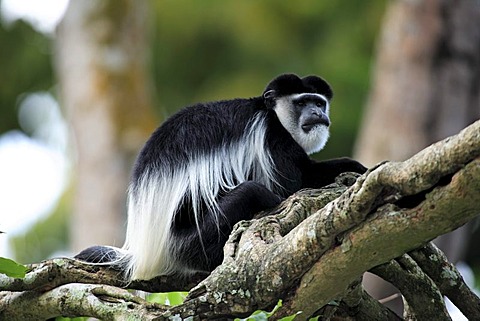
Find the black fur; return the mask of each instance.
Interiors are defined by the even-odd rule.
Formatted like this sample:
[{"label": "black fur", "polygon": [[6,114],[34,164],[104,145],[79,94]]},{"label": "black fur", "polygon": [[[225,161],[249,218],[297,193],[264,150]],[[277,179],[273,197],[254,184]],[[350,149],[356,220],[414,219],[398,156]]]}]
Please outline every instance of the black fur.
[{"label": "black fur", "polygon": [[324,95],[330,101],[334,95],[330,86],[326,81],[319,77],[315,76],[308,76],[300,79],[297,75],[291,74],[285,74],[279,76],[270,82],[265,89],[264,94],[272,91],[276,92],[276,97],[280,97],[293,94],[306,93],[315,93]]},{"label": "black fur", "polygon": [[[142,192],[139,188],[146,172],[155,173],[168,169],[180,168],[194,159],[195,155],[211,153],[225,145],[242,142],[246,130],[256,115],[261,114],[265,116],[266,131],[265,136],[265,146],[274,163],[275,186],[269,189],[257,181],[249,180],[236,182],[236,187],[231,190],[220,190],[216,197],[216,201],[223,215],[216,216],[205,204],[200,204],[200,217],[198,226],[192,213],[191,199],[186,194],[180,208],[175,215],[170,235],[175,241],[175,258],[179,265],[191,270],[203,270],[210,271],[221,263],[223,255],[222,249],[235,223],[252,218],[256,213],[274,206],[290,195],[302,188],[319,188],[334,182],[335,177],[341,173],[349,171],[364,173],[366,168],[354,160],[343,158],[320,162],[313,161],[280,122],[274,109],[276,99],[293,94],[310,93],[320,94],[330,100],[333,95],[331,88],[323,79],[313,76],[301,78],[292,74],[280,75],[269,83],[262,96],[246,99],[235,99],[195,105],[184,109],[171,117],[159,128],[152,135],[139,155],[133,170],[131,188],[133,194]],[[103,262],[109,251],[94,247],[83,251],[77,258],[96,262],[90,258],[97,257],[97,262]],[[328,114],[322,125],[329,126]]]}]

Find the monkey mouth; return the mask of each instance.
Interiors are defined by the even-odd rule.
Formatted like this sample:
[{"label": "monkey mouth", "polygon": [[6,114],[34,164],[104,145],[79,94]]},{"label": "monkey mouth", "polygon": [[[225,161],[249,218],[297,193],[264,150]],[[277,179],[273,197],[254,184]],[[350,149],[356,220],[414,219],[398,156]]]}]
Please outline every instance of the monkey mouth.
[{"label": "monkey mouth", "polygon": [[310,131],[315,127],[322,126],[329,127],[330,123],[326,120],[323,118],[316,118],[314,119],[310,119],[304,122],[301,126],[304,131],[308,133]]},{"label": "monkey mouth", "polygon": [[301,126],[304,132],[308,132],[312,130],[315,127],[321,125],[318,123],[307,123],[309,124],[304,124]]}]

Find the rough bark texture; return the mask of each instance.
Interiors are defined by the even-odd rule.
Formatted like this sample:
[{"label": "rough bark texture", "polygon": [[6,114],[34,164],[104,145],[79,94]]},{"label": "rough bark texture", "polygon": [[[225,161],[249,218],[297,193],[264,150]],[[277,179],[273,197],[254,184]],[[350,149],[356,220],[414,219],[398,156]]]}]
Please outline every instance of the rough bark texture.
[{"label": "rough bark texture", "polygon": [[73,127],[76,160],[73,181],[75,197],[71,229],[72,250],[78,251],[94,244],[111,244],[115,241],[120,246],[123,240],[125,192],[130,165],[135,154],[153,128],[151,109],[149,77],[147,71],[147,3],[142,1],[122,0],[95,1],[89,0],[71,0],[64,19],[59,27],[56,48],[57,71],[61,85],[60,92],[61,103],[66,109],[69,120]]},{"label": "rough bark texture", "polygon": [[437,286],[411,258],[405,254],[405,255],[373,269],[372,272],[393,284],[399,289],[408,305],[409,309],[404,312],[405,319],[410,318],[410,315],[415,314],[415,319],[420,320],[451,320],[446,309],[442,294]]},{"label": "rough bark texture", "polygon": [[448,261],[445,255],[433,244],[430,244],[420,249],[409,253],[410,255],[427,275],[439,286],[441,293],[448,297],[462,312],[468,320],[473,320],[478,317],[480,309],[480,300],[465,283],[462,277],[456,269],[454,265]]},{"label": "rough bark texture", "polygon": [[[118,286],[118,271],[64,261],[46,262],[33,267],[24,280],[0,277],[0,316],[9,320],[40,319],[62,314],[98,316],[105,320],[122,320],[130,316],[142,319],[156,318],[160,320],[173,318],[214,319],[248,315],[256,309],[270,309],[280,299],[284,300],[284,306],[276,312],[272,319],[301,312],[296,318],[303,321],[319,313],[337,318],[366,320],[399,319],[394,314],[378,304],[361,289],[359,280],[365,271],[399,258],[383,267],[375,268],[379,274],[389,274],[404,292],[408,303],[405,315],[411,319],[429,319],[436,310],[440,319],[449,319],[444,309],[443,295],[456,296],[453,301],[467,300],[468,304],[458,306],[472,319],[480,319],[480,299],[467,289],[453,265],[448,264],[434,247],[403,254],[423,246],[435,237],[459,227],[480,214],[480,120],[457,135],[430,146],[405,162],[381,164],[356,180],[353,174],[338,179],[337,184],[318,191],[305,191],[293,196],[273,212],[260,214],[257,219],[237,224],[224,249],[225,261],[205,279],[192,289],[184,303],[176,308],[148,304],[126,292],[106,286],[78,285],[70,282],[103,283],[107,280]],[[161,278],[153,281],[158,290],[179,289],[176,278]],[[129,284],[130,288],[154,290],[146,281]],[[432,264],[438,269],[446,268],[450,275],[435,272],[428,265]],[[410,207],[401,207],[406,197],[410,200]],[[189,288],[194,282],[185,281],[181,285]],[[49,267],[56,273],[41,272]],[[419,253],[427,254],[429,263]],[[391,265],[397,272],[389,273]],[[205,276],[197,276],[197,281]]]}]

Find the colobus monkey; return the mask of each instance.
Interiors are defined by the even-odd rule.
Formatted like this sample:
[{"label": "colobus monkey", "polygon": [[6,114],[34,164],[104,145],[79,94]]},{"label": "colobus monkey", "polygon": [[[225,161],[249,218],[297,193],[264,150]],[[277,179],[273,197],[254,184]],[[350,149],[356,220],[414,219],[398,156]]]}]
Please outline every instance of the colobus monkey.
[{"label": "colobus monkey", "polygon": [[154,132],[141,151],[134,167],[128,194],[128,224],[125,244],[122,249],[100,246],[94,246],[83,251],[75,257],[89,262],[119,264],[126,272],[127,279],[149,279],[158,275],[187,274],[199,271],[211,271],[222,262],[223,247],[235,223],[250,219],[258,212],[273,207],[290,195],[303,188],[318,188],[332,183],[338,174],[348,171],[363,173],[367,169],[355,160],[343,158],[320,162],[313,161],[307,155],[321,150],[327,142],[330,124],[329,111],[333,93],[328,83],[320,77],[312,76],[301,78],[293,74],[283,74],[272,80],[267,86],[262,96],[246,99],[237,99],[197,104],[186,108],[171,117]]}]

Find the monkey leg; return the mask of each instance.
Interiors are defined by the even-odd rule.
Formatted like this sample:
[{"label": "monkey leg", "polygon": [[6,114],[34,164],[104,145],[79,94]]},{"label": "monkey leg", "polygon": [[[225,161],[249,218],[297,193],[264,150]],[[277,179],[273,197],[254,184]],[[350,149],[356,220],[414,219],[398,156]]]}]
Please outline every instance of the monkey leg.
[{"label": "monkey leg", "polygon": [[[264,186],[258,183],[252,181],[248,181],[241,184],[217,200],[220,212],[208,211],[204,211],[203,216],[198,219],[198,224],[191,219],[188,227],[184,224],[175,226],[172,230],[175,257],[190,270],[194,271],[211,271],[223,261],[223,248],[232,230],[234,224],[242,220],[247,220],[252,218],[257,213],[263,210],[276,206],[281,202],[282,198],[269,190]],[[184,212],[179,215],[185,215]]]}]

